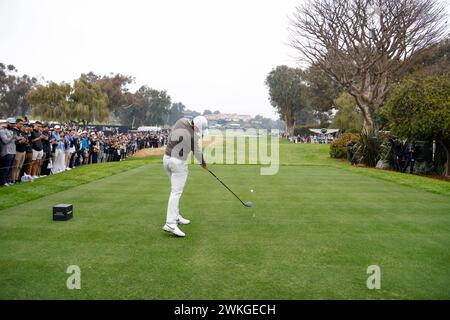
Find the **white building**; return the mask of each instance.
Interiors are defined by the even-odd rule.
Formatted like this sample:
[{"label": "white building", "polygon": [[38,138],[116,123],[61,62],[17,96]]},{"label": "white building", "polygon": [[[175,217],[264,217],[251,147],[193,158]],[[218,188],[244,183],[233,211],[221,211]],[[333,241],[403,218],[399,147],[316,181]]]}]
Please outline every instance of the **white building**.
[{"label": "white building", "polygon": [[212,120],[216,121],[218,120],[231,121],[236,121],[236,122],[240,121],[244,121],[246,122],[251,120],[253,118],[249,115],[242,115],[234,113],[221,113],[219,114],[213,114],[205,115],[205,116],[208,120]]}]

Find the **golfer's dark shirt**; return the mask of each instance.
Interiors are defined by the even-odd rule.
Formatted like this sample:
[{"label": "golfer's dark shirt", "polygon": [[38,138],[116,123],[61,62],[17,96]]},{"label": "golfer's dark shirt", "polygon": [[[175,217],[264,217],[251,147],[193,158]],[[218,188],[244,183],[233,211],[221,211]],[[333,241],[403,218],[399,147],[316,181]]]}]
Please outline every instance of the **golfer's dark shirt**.
[{"label": "golfer's dark shirt", "polygon": [[[195,133],[192,124],[192,120],[185,118],[183,118],[178,120],[172,128],[165,151],[165,155],[175,157],[182,160],[187,160],[189,154],[192,150],[196,159],[199,163],[204,163],[201,144],[201,136]],[[190,143],[183,143],[183,147],[179,146],[178,145],[183,142],[183,135],[190,139]],[[181,149],[179,152],[176,152],[177,149],[173,150],[177,146]]]}]

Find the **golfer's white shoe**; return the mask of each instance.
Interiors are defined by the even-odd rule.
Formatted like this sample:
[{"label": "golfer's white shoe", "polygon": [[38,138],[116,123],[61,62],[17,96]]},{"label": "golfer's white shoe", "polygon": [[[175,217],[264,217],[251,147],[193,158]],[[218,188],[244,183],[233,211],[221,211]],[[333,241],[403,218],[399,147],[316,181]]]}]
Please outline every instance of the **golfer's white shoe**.
[{"label": "golfer's white shoe", "polygon": [[170,224],[166,223],[163,227],[163,229],[164,231],[172,233],[176,235],[177,236],[181,237],[185,237],[185,233],[180,230],[177,225],[178,224]]},{"label": "golfer's white shoe", "polygon": [[184,218],[180,215],[178,215],[177,222],[176,220],[177,224],[185,225],[190,224],[190,220]]}]

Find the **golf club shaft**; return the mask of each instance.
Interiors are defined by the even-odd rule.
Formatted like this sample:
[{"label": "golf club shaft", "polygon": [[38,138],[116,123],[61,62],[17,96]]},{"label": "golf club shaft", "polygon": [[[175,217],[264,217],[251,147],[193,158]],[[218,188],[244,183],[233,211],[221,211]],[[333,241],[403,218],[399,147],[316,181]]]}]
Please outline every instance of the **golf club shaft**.
[{"label": "golf club shaft", "polygon": [[235,196],[244,206],[246,206],[245,204],[233,191],[224,183],[211,171],[207,168],[206,168],[208,172],[212,174],[219,182]]}]

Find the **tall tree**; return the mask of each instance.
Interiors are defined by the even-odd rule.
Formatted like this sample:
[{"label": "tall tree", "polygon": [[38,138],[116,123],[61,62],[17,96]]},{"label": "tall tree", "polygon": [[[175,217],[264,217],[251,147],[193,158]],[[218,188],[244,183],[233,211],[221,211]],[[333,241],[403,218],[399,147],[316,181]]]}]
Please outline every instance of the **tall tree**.
[{"label": "tall tree", "polygon": [[71,105],[70,96],[72,89],[70,84],[64,83],[59,84],[54,82],[51,82],[46,85],[38,85],[28,93],[27,99],[32,107],[32,112],[33,116],[40,116],[42,120],[66,122],[71,121]]},{"label": "tall tree", "polygon": [[91,70],[89,73],[85,74],[87,81],[92,83],[96,83],[101,77],[93,72]]},{"label": "tall tree", "polygon": [[435,139],[441,142],[446,151],[447,160],[445,173],[446,177],[450,175],[450,74],[442,76],[432,76],[424,77],[420,75],[406,79],[399,84],[391,95],[383,111],[389,120],[391,128],[394,132],[403,137],[415,140],[431,139]]},{"label": "tall tree", "polygon": [[188,109],[183,112],[184,116],[189,118],[193,118],[197,116],[201,115],[201,113],[194,110],[193,110]]},{"label": "tall tree", "polygon": [[33,77],[29,77],[28,75],[19,75],[17,69],[12,65],[6,65],[0,62],[0,117],[17,116],[23,116],[31,112],[31,108],[26,98],[26,97],[29,92],[37,83],[37,79]]},{"label": "tall tree", "polygon": [[399,78],[407,76],[411,74],[418,73],[425,75],[447,75],[450,71],[450,34],[446,39],[419,52],[413,55],[408,63],[398,76]]},{"label": "tall tree", "polygon": [[308,87],[308,92],[309,100],[313,109],[320,112],[326,112],[333,108],[334,104],[334,101],[339,95],[342,90],[341,86],[332,78],[326,73],[316,65],[312,65],[304,71],[304,75],[305,81]]},{"label": "tall tree", "polygon": [[137,102],[136,101],[131,93],[129,92],[128,85],[134,83],[134,78],[130,76],[119,74],[110,74],[110,75],[101,77],[97,77],[95,81],[100,87],[103,92],[108,96],[108,107],[110,111],[116,114],[121,111],[119,110],[122,108],[128,107],[132,104]]},{"label": "tall tree", "polygon": [[165,90],[160,91],[150,88],[146,86],[142,86],[136,93],[139,99],[141,105],[145,111],[144,118],[148,123],[157,125],[157,123],[161,125],[165,123],[165,118],[169,113],[169,109],[171,105],[171,99]]},{"label": "tall tree", "polygon": [[184,112],[186,108],[184,104],[180,102],[176,103],[173,103],[170,108],[168,124],[172,125],[179,119],[183,117],[184,113]]},{"label": "tall tree", "polygon": [[73,91],[71,95],[71,102],[72,106],[70,111],[71,119],[86,124],[105,120],[109,117],[108,102],[108,96],[103,92],[98,84],[88,81],[86,75],[82,74],[79,79],[74,81]]},{"label": "tall tree", "polygon": [[291,22],[291,45],[301,53],[302,57],[312,64],[316,65],[333,78],[356,99],[364,118],[364,129],[370,132],[374,126],[373,114],[379,111],[386,99],[390,80],[404,68],[411,56],[440,40],[445,30],[445,7],[437,0],[309,0],[297,7]]},{"label": "tall tree", "polygon": [[319,111],[313,109],[309,104],[303,108],[297,109],[294,111],[294,115],[295,125],[308,126],[315,127],[319,124],[323,128],[328,120],[328,113]]},{"label": "tall tree", "polygon": [[59,83],[51,82],[46,85],[40,85],[29,92],[27,98],[32,108],[34,117],[38,115],[44,120],[52,121],[69,122],[75,121],[86,124],[98,121],[106,120],[109,116],[108,103],[108,97],[104,94],[96,83],[89,81],[86,75],[81,75],[79,79],[75,80],[73,87],[67,83]]},{"label": "tall tree", "polygon": [[331,127],[340,129],[345,130],[360,131],[363,125],[363,119],[361,113],[360,113],[355,100],[353,96],[352,96],[346,92],[342,92],[340,96],[335,100],[335,105],[338,111],[331,123]]},{"label": "tall tree", "polygon": [[159,91],[146,86],[142,86],[135,92],[136,102],[126,109],[125,113],[126,117],[122,117],[122,123],[136,127],[146,125],[161,125],[167,122],[167,116],[169,115],[171,103],[171,99],[166,91]]},{"label": "tall tree", "polygon": [[306,100],[306,92],[307,88],[303,81],[303,73],[301,69],[293,68],[284,65],[282,66],[278,66],[269,73],[264,83],[269,87],[269,97],[271,104],[275,107],[282,118],[284,119],[286,127],[286,131],[289,135],[293,135],[293,130],[295,122],[295,113],[307,107]]}]

